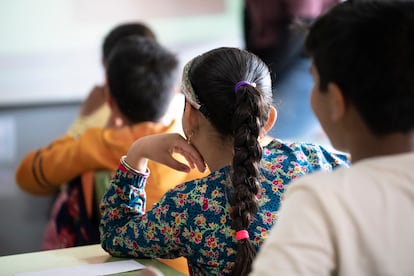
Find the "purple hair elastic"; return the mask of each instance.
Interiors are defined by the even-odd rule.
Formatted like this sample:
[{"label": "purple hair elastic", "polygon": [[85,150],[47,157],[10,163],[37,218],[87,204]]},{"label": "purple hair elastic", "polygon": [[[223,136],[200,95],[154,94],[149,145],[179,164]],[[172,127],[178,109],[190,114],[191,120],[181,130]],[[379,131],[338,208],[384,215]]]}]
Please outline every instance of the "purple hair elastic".
[{"label": "purple hair elastic", "polygon": [[234,88],[235,92],[237,92],[240,87],[244,85],[249,85],[255,87],[256,87],[256,83],[251,83],[247,81],[240,81],[237,83],[236,84]]}]

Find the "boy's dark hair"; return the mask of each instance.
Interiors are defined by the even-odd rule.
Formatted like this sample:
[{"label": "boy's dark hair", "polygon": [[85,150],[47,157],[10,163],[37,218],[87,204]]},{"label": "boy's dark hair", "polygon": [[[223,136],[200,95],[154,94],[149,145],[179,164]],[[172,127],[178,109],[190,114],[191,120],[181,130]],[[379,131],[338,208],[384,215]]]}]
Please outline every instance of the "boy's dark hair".
[{"label": "boy's dark hair", "polygon": [[[272,97],[271,79],[269,70],[265,63],[252,53],[235,48],[222,47],[208,52],[193,59],[188,75],[190,81],[196,95],[203,107],[203,113],[224,139],[230,138],[234,140],[234,154],[232,166],[231,178],[233,189],[230,202],[232,209],[232,228],[236,231],[247,230],[258,209],[257,196],[260,190],[259,171],[259,164],[262,154],[262,150],[258,140],[261,131],[268,118]],[[257,251],[249,239],[241,239],[237,243],[235,264],[232,271],[232,275],[243,276],[250,272],[253,259]],[[235,90],[235,85],[241,81],[246,81],[257,84],[256,86],[248,85],[241,86]]]},{"label": "boy's dark hair", "polygon": [[396,132],[406,133],[412,130],[414,125],[414,1],[347,1],[337,5],[326,14],[318,19],[311,28],[305,44],[307,50],[310,54],[319,75],[321,91],[326,91],[328,83],[336,83],[342,91],[346,102],[353,104],[370,130],[377,135],[383,135]]},{"label": "boy's dark hair", "polygon": [[105,64],[110,53],[118,41],[127,36],[134,35],[140,36],[157,41],[155,33],[151,30],[149,26],[141,22],[131,22],[129,23],[120,24],[116,26],[105,36],[102,47],[102,62]]},{"label": "boy's dark hair", "polygon": [[173,95],[173,91],[176,80],[176,71],[178,64],[176,56],[153,40],[135,36],[129,36],[119,41],[109,56],[108,60],[107,77],[110,92],[120,111],[133,123],[148,121],[158,121],[164,116]]}]

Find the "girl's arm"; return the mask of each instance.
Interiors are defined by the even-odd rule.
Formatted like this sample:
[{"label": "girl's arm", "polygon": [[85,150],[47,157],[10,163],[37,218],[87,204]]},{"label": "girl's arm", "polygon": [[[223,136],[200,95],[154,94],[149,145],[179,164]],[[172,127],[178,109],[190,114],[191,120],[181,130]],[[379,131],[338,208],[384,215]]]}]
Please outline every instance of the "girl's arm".
[{"label": "girl's arm", "polygon": [[[167,193],[149,212],[145,214],[145,206],[146,200],[145,187],[149,173],[146,166],[149,159],[163,164],[180,171],[188,171],[196,166],[200,171],[205,171],[205,165],[203,159],[195,148],[187,143],[185,139],[178,134],[161,134],[147,136],[135,141],[130,148],[126,156],[122,157],[121,161],[115,176],[111,182],[111,186],[103,198],[100,209],[101,209],[102,219],[100,224],[101,242],[103,249],[115,256],[150,257],[175,257],[174,252],[178,251],[179,236],[181,224],[174,219],[174,214],[182,211],[174,210],[175,206],[174,200],[175,196],[174,190]],[[185,157],[189,166],[180,162],[173,158],[173,153],[179,153]]]},{"label": "girl's arm", "polygon": [[176,210],[176,206],[173,200],[174,190],[168,193],[147,213],[145,213],[145,206],[146,200],[145,187],[149,172],[144,174],[133,171],[122,160],[115,176],[111,182],[111,186],[103,197],[100,208],[102,216],[100,225],[101,241],[102,248],[113,256],[124,257],[152,257],[173,258],[178,257],[179,246],[182,239],[181,235],[183,231],[179,230],[187,224],[182,224],[174,218],[174,213],[181,213],[181,211]]}]

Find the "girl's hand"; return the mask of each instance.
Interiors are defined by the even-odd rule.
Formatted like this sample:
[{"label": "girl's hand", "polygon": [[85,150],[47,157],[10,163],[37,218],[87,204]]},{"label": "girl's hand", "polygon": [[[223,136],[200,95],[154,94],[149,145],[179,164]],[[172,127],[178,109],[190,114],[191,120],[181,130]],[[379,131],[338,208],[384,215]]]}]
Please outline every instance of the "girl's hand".
[{"label": "girl's hand", "polygon": [[[200,172],[204,172],[206,168],[205,163],[203,158],[194,146],[190,145],[179,133],[172,133],[170,134],[159,134],[146,136],[135,141],[130,148],[125,159],[128,164],[139,171],[144,172],[146,171],[148,159],[152,160],[170,167],[178,171],[189,172],[191,168],[197,168]],[[180,162],[173,158],[173,153],[177,153],[183,156],[188,162],[189,166]]]}]

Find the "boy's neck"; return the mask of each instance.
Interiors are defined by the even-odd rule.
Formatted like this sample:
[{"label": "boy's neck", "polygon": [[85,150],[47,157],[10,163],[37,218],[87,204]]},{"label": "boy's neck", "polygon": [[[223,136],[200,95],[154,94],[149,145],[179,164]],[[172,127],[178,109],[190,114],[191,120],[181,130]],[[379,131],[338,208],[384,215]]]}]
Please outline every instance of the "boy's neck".
[{"label": "boy's neck", "polygon": [[377,136],[370,133],[365,135],[359,134],[353,136],[353,141],[349,142],[350,147],[349,151],[352,157],[352,161],[353,163],[363,159],[374,157],[407,153],[414,152],[414,130],[406,134],[400,133],[395,133],[381,136]]}]

